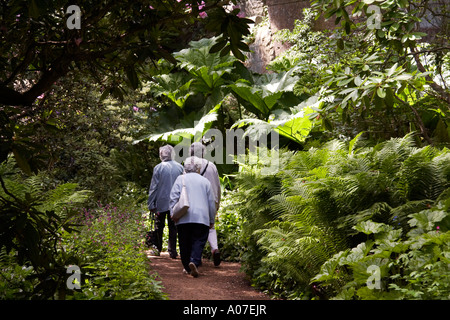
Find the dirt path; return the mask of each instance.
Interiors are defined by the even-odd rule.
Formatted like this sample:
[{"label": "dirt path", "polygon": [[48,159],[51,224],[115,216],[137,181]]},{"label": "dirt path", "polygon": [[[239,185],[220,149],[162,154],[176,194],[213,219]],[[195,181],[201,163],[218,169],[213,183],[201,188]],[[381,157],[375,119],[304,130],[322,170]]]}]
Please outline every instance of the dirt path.
[{"label": "dirt path", "polygon": [[232,262],[222,262],[219,267],[214,267],[212,261],[203,259],[202,264],[199,268],[199,277],[195,278],[182,272],[183,269],[180,258],[175,259],[171,259],[167,252],[162,252],[160,256],[152,256],[148,250],[147,255],[150,258],[152,269],[158,273],[160,280],[165,288],[164,292],[168,294],[170,300],[270,300],[269,296],[254,289],[246,278],[244,273],[239,272],[240,264]]}]

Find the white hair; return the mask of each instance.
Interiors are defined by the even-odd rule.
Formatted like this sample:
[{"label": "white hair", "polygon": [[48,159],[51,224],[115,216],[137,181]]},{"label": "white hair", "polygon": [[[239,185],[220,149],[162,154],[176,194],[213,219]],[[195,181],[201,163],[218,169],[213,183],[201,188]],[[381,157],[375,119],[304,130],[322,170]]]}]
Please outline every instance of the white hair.
[{"label": "white hair", "polygon": [[201,158],[203,158],[206,152],[206,147],[200,142],[195,142],[191,144],[190,149],[190,154],[191,156],[195,156]]},{"label": "white hair", "polygon": [[165,145],[159,148],[159,154],[161,161],[168,161],[173,159],[174,152],[174,148],[170,145]]},{"label": "white hair", "polygon": [[201,169],[202,163],[202,159],[198,157],[194,156],[190,157],[188,157],[184,162],[184,168],[186,173],[194,172],[199,173]]}]

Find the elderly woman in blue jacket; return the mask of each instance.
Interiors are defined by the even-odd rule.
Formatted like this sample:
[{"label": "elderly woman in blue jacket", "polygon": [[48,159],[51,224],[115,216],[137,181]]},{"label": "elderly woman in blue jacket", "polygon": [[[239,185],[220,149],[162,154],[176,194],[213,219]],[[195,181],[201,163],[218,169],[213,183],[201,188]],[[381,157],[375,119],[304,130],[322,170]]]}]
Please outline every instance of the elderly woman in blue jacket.
[{"label": "elderly woman in blue jacket", "polygon": [[202,159],[195,157],[190,157],[184,164],[185,174],[178,177],[173,185],[170,195],[170,207],[172,216],[172,209],[179,199],[183,184],[183,179],[185,184],[189,201],[189,208],[186,214],[176,221],[181,259],[185,272],[190,274],[194,277],[198,276],[198,268],[201,263],[201,259],[203,250],[209,235],[209,229],[214,226],[216,211],[215,199],[210,182],[205,178],[199,174],[202,162]]}]

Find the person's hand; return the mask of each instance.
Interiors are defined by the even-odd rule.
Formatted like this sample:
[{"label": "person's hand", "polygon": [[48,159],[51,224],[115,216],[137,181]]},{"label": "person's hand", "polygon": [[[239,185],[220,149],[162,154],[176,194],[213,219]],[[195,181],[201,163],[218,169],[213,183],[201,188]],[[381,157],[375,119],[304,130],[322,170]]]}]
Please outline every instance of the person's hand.
[{"label": "person's hand", "polygon": [[214,223],[213,223],[211,224],[210,225],[210,229],[214,228]]}]

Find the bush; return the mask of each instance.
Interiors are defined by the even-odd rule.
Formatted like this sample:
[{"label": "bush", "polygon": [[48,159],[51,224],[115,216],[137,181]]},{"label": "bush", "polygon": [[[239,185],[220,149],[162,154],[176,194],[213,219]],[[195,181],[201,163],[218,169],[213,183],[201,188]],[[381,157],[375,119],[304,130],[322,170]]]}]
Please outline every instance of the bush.
[{"label": "bush", "polygon": [[409,216],[438,205],[438,199],[448,193],[450,185],[450,153],[448,149],[440,150],[432,147],[416,148],[411,134],[401,138],[395,138],[372,147],[364,146],[359,136],[348,143],[336,140],[327,143],[322,147],[296,152],[280,151],[280,169],[276,174],[262,175],[258,166],[243,166],[236,178],[237,190],[235,196],[238,202],[235,208],[242,216],[242,230],[240,238],[246,249],[242,256],[243,267],[252,278],[255,285],[279,295],[292,299],[317,297],[322,298],[332,296],[327,290],[335,290],[330,287],[319,286],[311,280],[320,270],[323,264],[338,253],[357,246],[368,239],[354,227],[369,220],[402,229],[406,233],[410,232]]},{"label": "bush", "polygon": [[227,191],[221,200],[221,206],[218,213],[218,218],[215,225],[218,238],[218,244],[221,254],[222,259],[230,261],[239,261],[245,249],[244,245],[241,240],[242,224],[242,217],[236,209],[238,205],[238,201],[235,191]]},{"label": "bush", "polygon": [[319,282],[321,286],[336,289],[332,291],[335,295],[334,299],[439,299],[449,300],[450,296],[450,273],[449,269],[450,257],[450,198],[437,202],[435,206],[411,215],[408,223],[412,229],[405,236],[402,228],[395,228],[387,224],[363,221],[353,228],[366,234],[371,238],[350,250],[341,251],[330,259],[321,267],[321,272],[311,280]]},{"label": "bush", "polygon": [[63,239],[63,246],[67,252],[76,253],[80,258],[80,266],[83,276],[81,284],[81,290],[76,290],[67,297],[71,299],[164,299],[165,297],[161,290],[160,282],[156,280],[155,274],[151,274],[150,266],[144,250],[145,246],[144,239],[146,231],[145,224],[146,216],[140,212],[131,210],[121,210],[110,205],[100,206],[95,210],[85,209],[78,218],[77,222],[83,225],[80,233],[76,235],[66,234]]},{"label": "bush", "polygon": [[65,266],[74,261],[75,257],[61,251],[57,244],[63,232],[73,232],[74,226],[71,222],[71,217],[84,202],[89,198],[90,192],[86,190],[80,190],[76,184],[68,183],[55,186],[54,181],[44,172],[34,175],[26,176],[20,173],[12,157],[7,160],[0,164],[0,272],[1,281],[0,290],[0,298],[15,299],[42,299],[57,298],[59,290],[64,290],[67,275]]}]

